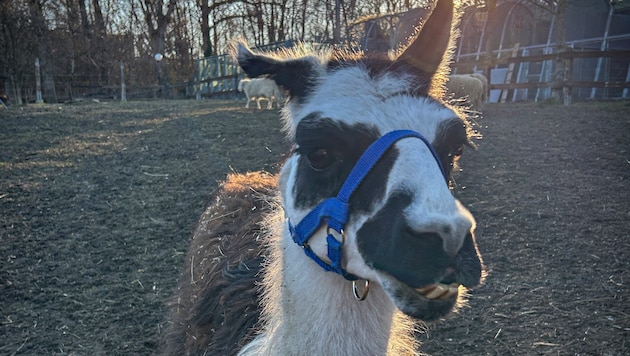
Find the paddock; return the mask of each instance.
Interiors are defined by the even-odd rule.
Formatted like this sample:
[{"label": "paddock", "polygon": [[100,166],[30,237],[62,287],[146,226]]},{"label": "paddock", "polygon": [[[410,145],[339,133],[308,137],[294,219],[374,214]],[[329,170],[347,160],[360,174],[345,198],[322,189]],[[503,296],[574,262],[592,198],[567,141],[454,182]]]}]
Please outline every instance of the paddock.
[{"label": "paddock", "polygon": [[[181,101],[113,102],[15,106],[0,112],[0,260],[1,354],[155,354],[165,329],[167,303],[175,287],[189,239],[207,199],[227,173],[265,169],[275,174],[290,148],[281,133],[277,110],[251,112],[243,108],[242,101]],[[468,306],[443,322],[430,323],[419,336],[425,353],[437,355],[604,354],[630,354],[630,240],[630,228],[630,101],[576,103],[569,107],[551,103],[485,104],[483,117],[473,119],[482,138],[476,141],[478,151],[466,151],[460,162],[462,172],[455,175],[455,195],[471,210],[477,221],[477,240],[489,273],[484,286],[472,291]]]}]

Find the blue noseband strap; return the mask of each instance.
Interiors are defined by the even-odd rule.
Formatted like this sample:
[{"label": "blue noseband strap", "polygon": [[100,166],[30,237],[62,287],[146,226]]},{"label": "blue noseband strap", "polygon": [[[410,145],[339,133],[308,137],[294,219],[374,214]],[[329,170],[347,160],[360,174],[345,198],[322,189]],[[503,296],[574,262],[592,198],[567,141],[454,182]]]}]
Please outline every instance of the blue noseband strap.
[{"label": "blue noseband strap", "polygon": [[[418,132],[407,130],[397,130],[388,133],[372,143],[362,155],[353,168],[340,190],[337,196],[326,199],[318,205],[310,212],[296,225],[289,223],[289,230],[295,243],[303,247],[306,254],[325,270],[338,273],[348,280],[353,281],[360,278],[344,270],[341,265],[344,228],[349,218],[350,198],[357,188],[388,149],[400,139],[411,137],[420,139],[428,147],[447,182],[448,177],[435,150],[428,140]],[[308,241],[311,237],[320,227],[325,220],[327,222],[328,230],[327,240],[328,250],[327,254],[330,264],[318,257],[308,245]],[[331,233],[331,229],[342,235],[342,241],[338,241]]]}]

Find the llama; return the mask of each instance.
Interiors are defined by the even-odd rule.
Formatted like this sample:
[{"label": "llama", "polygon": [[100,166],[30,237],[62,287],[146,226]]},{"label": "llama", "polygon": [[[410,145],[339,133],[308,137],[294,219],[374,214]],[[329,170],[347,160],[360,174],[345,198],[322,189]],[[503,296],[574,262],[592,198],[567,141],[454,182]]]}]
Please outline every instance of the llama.
[{"label": "llama", "polygon": [[289,54],[279,57],[252,52],[244,43],[234,44],[234,55],[242,69],[251,77],[267,75],[289,92],[289,101],[282,111],[286,133],[295,146],[277,178],[277,198],[270,198],[276,188],[275,177],[260,179],[261,174],[231,175],[205,213],[193,237],[183,278],[171,309],[171,326],[166,353],[175,354],[304,355],[414,355],[418,347],[414,334],[417,320],[437,320],[464,303],[467,290],[482,283],[484,269],[474,238],[475,222],[469,211],[451,194],[450,175],[465,146],[471,145],[469,129],[463,116],[440,101],[449,52],[453,5],[452,0],[440,0],[414,40],[395,57],[334,52],[326,56]]},{"label": "llama", "polygon": [[281,95],[279,88],[273,80],[265,78],[253,78],[255,79],[244,78],[239,82],[238,89],[239,92],[245,92],[247,99],[246,108],[249,108],[250,101],[255,100],[257,104],[257,108],[261,110],[260,100],[264,99],[268,101],[267,109],[272,110],[274,100],[279,103]]},{"label": "llama", "polygon": [[482,103],[484,102],[485,92],[483,81],[477,77],[470,74],[461,74],[459,75],[449,75],[446,84],[447,93],[457,100],[465,100],[473,109],[480,110],[482,109]]}]

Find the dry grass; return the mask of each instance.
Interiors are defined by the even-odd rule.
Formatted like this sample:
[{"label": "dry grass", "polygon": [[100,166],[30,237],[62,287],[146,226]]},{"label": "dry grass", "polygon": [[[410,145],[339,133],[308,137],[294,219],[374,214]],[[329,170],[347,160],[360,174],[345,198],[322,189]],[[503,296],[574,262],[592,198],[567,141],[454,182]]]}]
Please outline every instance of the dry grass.
[{"label": "dry grass", "polygon": [[[91,103],[70,105],[15,107],[0,112],[0,326],[1,354],[154,354],[162,336],[167,303],[182,267],[188,241],[208,195],[229,172],[265,169],[275,173],[289,148],[279,131],[278,113],[274,111],[245,111],[242,102],[202,101],[165,102]],[[609,103],[579,103],[571,107],[528,104],[488,105],[484,116],[477,119],[483,139],[478,142],[479,150],[465,152],[455,194],[471,209],[478,222],[478,242],[490,271],[485,286],[472,292],[470,305],[445,321],[430,325],[428,333],[422,335],[423,351],[437,355],[585,355],[621,355],[630,353],[630,286],[630,196],[628,187],[630,180],[630,106],[625,102]]]}]

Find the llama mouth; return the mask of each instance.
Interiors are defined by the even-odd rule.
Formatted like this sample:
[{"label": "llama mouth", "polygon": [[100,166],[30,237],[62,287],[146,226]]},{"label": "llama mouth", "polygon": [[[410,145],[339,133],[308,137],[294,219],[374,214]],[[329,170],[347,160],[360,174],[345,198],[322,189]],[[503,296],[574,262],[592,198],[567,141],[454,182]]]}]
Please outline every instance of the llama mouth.
[{"label": "llama mouth", "polygon": [[416,288],[402,282],[392,277],[384,274],[380,276],[379,280],[385,291],[396,306],[401,312],[411,317],[419,320],[428,321],[436,320],[446,315],[456,307],[457,302],[461,295],[459,291],[461,284],[457,282],[450,283],[445,281],[437,283],[433,283],[420,288]]},{"label": "llama mouth", "polygon": [[427,299],[442,299],[442,300],[450,298],[457,295],[460,284],[455,282],[448,285],[441,283],[433,284],[420,288],[416,288],[415,290]]}]

